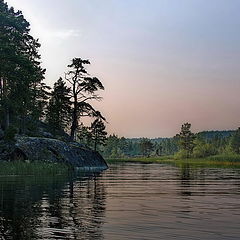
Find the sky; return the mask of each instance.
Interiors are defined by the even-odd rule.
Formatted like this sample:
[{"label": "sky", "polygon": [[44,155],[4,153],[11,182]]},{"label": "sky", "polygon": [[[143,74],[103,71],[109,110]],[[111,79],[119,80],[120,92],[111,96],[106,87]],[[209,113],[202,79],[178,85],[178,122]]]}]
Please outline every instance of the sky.
[{"label": "sky", "polygon": [[235,129],[240,126],[240,17],[239,13],[240,5],[240,0],[108,0],[7,0],[8,4],[16,9],[22,10],[25,17],[31,24],[31,32],[34,37],[39,38],[41,45],[42,65],[47,69],[46,82],[52,86],[55,81],[67,71],[67,66],[73,57],[79,57],[90,60],[91,64],[87,69],[90,74],[99,78],[105,86],[105,91],[99,92],[104,100],[92,104],[106,116],[108,122],[107,126],[108,132],[127,137],[170,137],[178,133],[183,122],[191,122],[193,131]]}]

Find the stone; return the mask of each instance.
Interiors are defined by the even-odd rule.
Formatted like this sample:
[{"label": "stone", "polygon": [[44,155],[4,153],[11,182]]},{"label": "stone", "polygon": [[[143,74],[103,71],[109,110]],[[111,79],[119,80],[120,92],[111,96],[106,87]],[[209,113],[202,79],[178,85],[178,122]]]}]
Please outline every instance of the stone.
[{"label": "stone", "polygon": [[[84,145],[80,144],[76,142],[67,142],[61,141],[57,139],[46,138],[34,137],[17,137],[13,147],[10,148],[12,152],[8,152],[8,160],[12,161],[13,160],[43,161],[57,163],[64,163],[80,169],[99,170],[104,170],[108,168],[107,164],[101,155],[97,152],[92,150]],[[4,159],[3,158],[0,153],[0,159]],[[6,159],[6,150],[4,156]]]}]

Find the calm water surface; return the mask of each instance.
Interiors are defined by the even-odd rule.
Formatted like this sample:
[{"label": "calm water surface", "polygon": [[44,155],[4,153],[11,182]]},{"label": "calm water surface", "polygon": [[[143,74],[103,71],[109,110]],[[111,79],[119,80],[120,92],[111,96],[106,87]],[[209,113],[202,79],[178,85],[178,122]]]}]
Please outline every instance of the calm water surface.
[{"label": "calm water surface", "polygon": [[86,174],[76,177],[49,177],[35,178],[30,176],[22,177],[0,177],[0,239],[107,239],[111,240],[126,239],[211,239],[222,240],[240,239],[240,169],[202,168],[192,168],[186,165],[180,168],[168,165],[152,164],[118,164],[110,166],[109,170],[99,174]]}]

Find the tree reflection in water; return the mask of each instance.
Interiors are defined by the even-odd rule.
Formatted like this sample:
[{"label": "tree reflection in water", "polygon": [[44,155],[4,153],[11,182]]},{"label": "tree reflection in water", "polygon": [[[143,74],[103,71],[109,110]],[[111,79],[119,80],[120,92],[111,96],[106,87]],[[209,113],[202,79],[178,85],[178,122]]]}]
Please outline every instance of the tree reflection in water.
[{"label": "tree reflection in water", "polygon": [[36,178],[32,177],[2,177],[0,180],[0,232],[2,239],[92,239],[103,239],[101,227],[104,222],[105,214],[105,209],[106,193],[104,184],[99,181],[98,175],[94,174],[91,174],[76,178],[60,176]]}]

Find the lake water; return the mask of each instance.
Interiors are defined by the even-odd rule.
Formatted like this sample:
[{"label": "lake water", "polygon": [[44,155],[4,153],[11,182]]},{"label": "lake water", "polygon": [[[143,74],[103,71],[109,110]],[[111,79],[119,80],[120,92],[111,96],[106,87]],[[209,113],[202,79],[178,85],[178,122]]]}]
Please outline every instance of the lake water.
[{"label": "lake water", "polygon": [[206,168],[192,168],[187,165],[180,167],[157,164],[127,164],[110,164],[110,169],[99,174],[83,174],[77,177],[60,177],[62,176],[36,178],[31,176],[21,177],[0,177],[0,239],[107,239],[111,240],[134,239],[161,239],[165,240],[172,239],[208,239],[225,240],[240,239],[240,169]]}]

